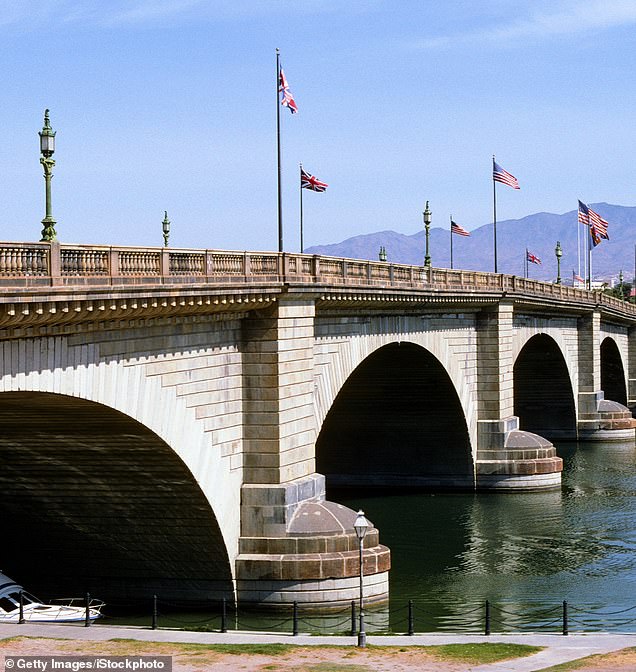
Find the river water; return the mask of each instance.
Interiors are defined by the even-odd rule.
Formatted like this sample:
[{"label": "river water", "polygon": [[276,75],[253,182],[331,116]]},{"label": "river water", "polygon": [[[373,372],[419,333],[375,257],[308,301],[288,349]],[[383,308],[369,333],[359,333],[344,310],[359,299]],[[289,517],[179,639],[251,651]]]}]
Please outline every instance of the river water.
[{"label": "river water", "polygon": [[492,602],[493,629],[501,630],[561,623],[563,599],[567,601],[571,629],[608,629],[636,632],[636,449],[634,443],[563,443],[556,447],[564,462],[563,483],[560,491],[537,493],[397,493],[360,496],[353,493],[339,493],[333,498],[354,509],[362,508],[379,529],[381,541],[392,549],[392,568],[390,577],[391,611],[398,611],[413,599],[418,630],[475,629],[483,616],[485,600]]},{"label": "river water", "polygon": [[[367,610],[367,632],[405,632],[408,628],[408,601],[412,600],[413,627],[418,632],[451,631],[484,632],[486,601],[490,602],[491,632],[530,630],[561,632],[563,624],[563,601],[567,601],[569,631],[610,631],[636,632],[636,446],[632,443],[564,443],[556,446],[564,462],[562,489],[543,493],[465,493],[328,491],[328,498],[356,510],[361,508],[379,529],[381,542],[392,549],[389,608]],[[228,613],[227,629],[252,629],[291,632],[291,614]],[[218,629],[221,625],[219,611],[167,612],[160,606],[159,626],[193,629]],[[324,617],[301,614],[300,630],[304,632],[345,632],[351,628],[350,610]],[[148,626],[147,613],[109,620]]]}]

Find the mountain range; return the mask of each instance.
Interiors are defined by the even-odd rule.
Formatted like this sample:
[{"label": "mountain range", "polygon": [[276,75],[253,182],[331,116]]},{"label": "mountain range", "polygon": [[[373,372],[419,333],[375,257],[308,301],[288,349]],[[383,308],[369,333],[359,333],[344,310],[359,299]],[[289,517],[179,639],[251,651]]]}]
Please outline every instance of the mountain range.
[{"label": "mountain range", "polygon": [[[561,274],[563,282],[571,282],[574,273],[579,271],[579,256],[577,252],[577,234],[584,240],[588,228],[577,223],[577,210],[560,215],[542,212],[516,220],[497,221],[497,248],[498,272],[524,277],[526,249],[541,260],[541,264],[528,264],[528,277],[544,280],[555,280],[557,275],[556,244],[559,240],[562,251]],[[636,261],[636,207],[597,203],[590,206],[608,221],[609,240],[604,240],[592,250],[592,275],[595,280],[615,281],[622,269],[625,282],[632,282]],[[425,253],[425,233],[423,229],[416,234],[406,235],[390,230],[356,236],[334,244],[315,246],[305,249],[305,253],[360,259],[377,260],[380,248],[385,247],[388,262],[418,265],[423,265]],[[489,223],[471,231],[469,237],[453,235],[453,269],[494,271],[493,223]],[[450,228],[431,227],[429,235],[429,250],[432,266],[438,268],[450,268]],[[581,254],[580,267],[583,276],[585,262]]]}]

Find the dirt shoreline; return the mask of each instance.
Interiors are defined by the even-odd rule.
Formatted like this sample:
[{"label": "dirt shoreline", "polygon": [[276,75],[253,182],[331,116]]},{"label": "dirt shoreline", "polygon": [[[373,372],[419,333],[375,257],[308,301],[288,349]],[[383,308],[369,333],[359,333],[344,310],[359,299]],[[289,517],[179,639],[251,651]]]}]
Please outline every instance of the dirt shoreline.
[{"label": "dirt shoreline", "polygon": [[[12,669],[6,664],[6,656],[171,656],[173,672],[262,672],[271,670],[277,672],[463,672],[486,670],[489,666],[441,660],[428,650],[418,646],[369,647],[364,650],[354,646],[294,646],[277,653],[274,647],[271,653],[228,653],[216,651],[206,644],[189,644],[169,642],[152,642],[127,639],[115,639],[100,641],[73,639],[53,639],[38,637],[14,637],[0,640],[0,655],[4,671]],[[636,648],[595,657],[576,669],[588,672],[627,672],[636,670]],[[505,664],[499,663],[500,669],[505,672]],[[16,672],[21,672],[16,665]]]}]

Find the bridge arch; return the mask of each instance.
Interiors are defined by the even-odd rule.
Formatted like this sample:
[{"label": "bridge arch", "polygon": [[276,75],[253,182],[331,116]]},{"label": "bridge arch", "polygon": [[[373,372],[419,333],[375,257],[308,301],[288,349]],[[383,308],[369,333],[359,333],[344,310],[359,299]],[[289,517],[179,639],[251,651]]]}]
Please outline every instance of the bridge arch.
[{"label": "bridge arch", "polygon": [[[155,593],[167,599],[197,599],[233,596],[234,562],[238,543],[241,469],[233,470],[213,444],[207,419],[199,419],[187,395],[168,381],[180,367],[177,360],[188,356],[188,348],[163,349],[160,363],[158,356],[139,356],[108,352],[99,341],[85,346],[81,340],[59,336],[33,340],[26,349],[13,342],[2,342],[3,362],[11,362],[11,368],[0,369],[0,413],[12,423],[13,432],[1,437],[0,482],[4,487],[0,501],[0,516],[14,510],[6,488],[19,491],[19,500],[51,522],[51,529],[59,538],[50,548],[61,547],[59,567],[49,572],[30,565],[25,552],[34,549],[47,530],[38,525],[38,534],[30,541],[27,532],[39,521],[28,514],[14,517],[13,533],[23,540],[22,547],[13,548],[9,563],[4,552],[3,568],[10,575],[11,566],[19,567],[15,577],[35,591],[40,585],[48,589],[83,590],[111,599],[148,597]],[[63,497],[52,484],[57,477],[66,481],[68,495]],[[29,463],[39,466],[31,475],[26,470]],[[24,576],[24,566],[30,566],[29,576]],[[40,352],[40,362],[32,353]]]},{"label": "bridge arch", "polygon": [[614,339],[608,336],[602,340],[600,348],[601,378],[601,389],[603,390],[605,399],[617,402],[627,407],[627,391],[625,370],[620,351]]},{"label": "bridge arch", "polygon": [[379,347],[360,363],[343,384],[325,418],[316,443],[317,470],[327,476],[328,485],[365,485],[376,486],[409,485],[423,487],[474,487],[474,467],[468,429],[461,403],[448,374],[441,362],[425,348],[410,342],[396,342]]},{"label": "bridge arch", "polygon": [[520,429],[538,434],[550,440],[567,439],[576,439],[576,408],[575,397],[566,359],[559,345],[553,337],[545,333],[539,333],[529,337],[515,358],[513,374],[514,384],[514,414],[519,417]]}]

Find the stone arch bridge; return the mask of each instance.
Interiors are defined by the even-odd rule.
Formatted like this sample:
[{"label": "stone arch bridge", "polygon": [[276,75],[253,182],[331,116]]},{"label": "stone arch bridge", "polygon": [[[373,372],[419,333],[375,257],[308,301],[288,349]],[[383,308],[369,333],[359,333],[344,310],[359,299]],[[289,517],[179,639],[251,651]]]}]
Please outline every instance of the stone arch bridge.
[{"label": "stone arch bridge", "polygon": [[[559,487],[562,467],[552,439],[634,439],[634,422],[629,411],[636,394],[636,306],[599,293],[509,276],[290,254],[3,243],[0,247],[0,509],[5,531],[0,567],[36,591],[85,590],[118,601],[146,598],[155,593],[170,599],[228,599],[273,606],[295,600],[319,606],[347,603],[357,595],[359,566],[352,511],[325,499],[325,483],[401,487],[531,490]],[[365,540],[364,569],[367,600],[386,600],[390,557],[374,528]]]}]

